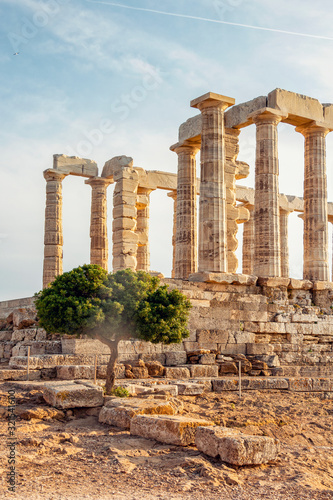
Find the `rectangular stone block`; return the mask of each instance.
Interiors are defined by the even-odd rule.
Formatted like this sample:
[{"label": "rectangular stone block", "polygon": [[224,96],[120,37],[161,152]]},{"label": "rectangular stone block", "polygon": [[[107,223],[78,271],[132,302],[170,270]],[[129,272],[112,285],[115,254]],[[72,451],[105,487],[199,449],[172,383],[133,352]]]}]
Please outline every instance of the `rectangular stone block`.
[{"label": "rectangular stone block", "polygon": [[276,333],[278,334],[282,334],[286,333],[286,328],[285,323],[281,322],[282,323],[276,322],[278,323],[269,322],[265,322],[267,323],[259,323],[259,327],[260,329],[259,333],[263,333],[272,334]]},{"label": "rectangular stone block", "polygon": [[131,420],[135,415],[174,415],[177,413],[175,405],[173,405],[171,401],[166,401],[146,400],[131,398],[127,400],[116,398],[107,402],[106,405],[102,409],[99,415],[99,422],[118,427],[129,429]]},{"label": "rectangular stone block", "polygon": [[166,367],[165,370],[165,376],[166,378],[175,379],[189,379],[190,377],[190,371],[188,368],[182,367]]},{"label": "rectangular stone block", "polygon": [[67,382],[58,383],[54,382],[55,383],[46,384],[41,388],[44,400],[50,405],[59,408],[97,407],[103,405],[103,391],[101,387],[90,385],[92,386]]},{"label": "rectangular stone block", "polygon": [[12,337],[13,333],[12,331],[3,331],[1,332],[0,333],[0,341],[10,341]]},{"label": "rectangular stone block", "polygon": [[218,365],[189,365],[189,369],[191,374],[191,378],[212,377],[218,377],[218,372],[219,368]]},{"label": "rectangular stone block", "polygon": [[206,365],[214,365],[216,360],[216,354],[215,354],[209,353],[211,354],[204,354],[200,357],[199,362],[199,364]]},{"label": "rectangular stone block", "polygon": [[166,362],[165,360],[166,366],[177,366],[181,365],[186,364],[187,358],[187,356],[186,351],[180,351],[178,352],[166,352],[165,354]]},{"label": "rectangular stone block", "polygon": [[247,354],[250,355],[268,355],[273,354],[274,350],[274,348],[272,344],[266,344],[260,343],[256,344],[256,343],[253,344],[249,343],[246,348],[247,350]]},{"label": "rectangular stone block", "polygon": [[199,451],[215,458],[219,456],[222,461],[238,466],[249,465],[257,465],[276,460],[280,448],[278,440],[270,437],[260,436],[249,436],[228,428],[215,426],[213,427],[198,427],[196,434],[195,443]]},{"label": "rectangular stone block", "polygon": [[108,346],[95,339],[77,339],[75,338],[71,339],[65,338],[61,338],[62,350],[62,354],[85,354],[89,355],[100,354],[110,354],[110,350]]},{"label": "rectangular stone block", "polygon": [[182,382],[184,383],[177,382],[178,392],[181,395],[201,395],[206,389],[205,385],[201,384],[194,383],[188,382]]},{"label": "rectangular stone block", "polygon": [[212,343],[227,343],[229,335],[227,331],[221,330],[197,330],[197,342],[200,343],[205,343],[207,344],[211,342]]},{"label": "rectangular stone block", "polygon": [[195,443],[195,435],[197,427],[202,426],[209,426],[214,425],[213,422],[202,420],[178,416],[156,416],[138,415],[131,419],[130,428],[130,434],[150,439],[154,439],[160,442],[182,446],[187,446]]},{"label": "rectangular stone block", "polygon": [[222,345],[218,344],[218,348],[220,349],[221,353],[226,355],[237,354],[246,354],[246,344],[232,344]]}]

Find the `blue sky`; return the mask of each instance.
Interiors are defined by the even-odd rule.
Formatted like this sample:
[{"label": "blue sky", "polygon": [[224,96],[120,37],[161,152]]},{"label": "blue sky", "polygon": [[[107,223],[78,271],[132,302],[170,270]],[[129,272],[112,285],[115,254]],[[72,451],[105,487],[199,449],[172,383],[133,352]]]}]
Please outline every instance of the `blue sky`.
[{"label": "blue sky", "polygon": [[[146,10],[134,10],[99,2],[75,0],[0,0],[0,83],[1,149],[0,172],[0,300],[29,296],[41,288],[43,249],[45,182],[42,175],[43,170],[52,166],[52,154],[59,153],[88,157],[97,161],[100,169],[113,156],[125,154],[134,158],[135,165],[145,168],[176,172],[178,157],[167,148],[177,140],[178,125],[197,112],[189,107],[190,100],[208,91],[212,91],[233,97],[239,103],[267,93],[277,87],[315,97],[322,102],[333,102],[333,42],[331,1],[287,0],[170,0],[163,2],[152,0],[119,0],[119,4]],[[79,178],[65,178],[64,183],[64,270],[89,261],[90,188]],[[172,201],[161,191],[151,194],[151,268],[170,275],[171,261]],[[279,124],[280,189],[283,193],[302,195],[303,173],[303,138],[287,125]],[[302,275],[302,222],[293,214],[290,218],[291,273],[295,278]],[[240,158],[250,163],[251,175],[243,184],[252,185],[254,166],[254,126],[242,131]],[[329,196],[333,202],[333,133],[327,137],[327,157]],[[109,205],[109,225],[111,229],[112,190],[108,189]],[[222,23],[234,23],[270,29],[266,31]],[[101,124],[107,119],[113,126],[101,134]],[[151,12],[155,10],[186,16],[180,17]],[[188,16],[224,22],[210,22]],[[292,35],[280,31],[299,33]]]}]

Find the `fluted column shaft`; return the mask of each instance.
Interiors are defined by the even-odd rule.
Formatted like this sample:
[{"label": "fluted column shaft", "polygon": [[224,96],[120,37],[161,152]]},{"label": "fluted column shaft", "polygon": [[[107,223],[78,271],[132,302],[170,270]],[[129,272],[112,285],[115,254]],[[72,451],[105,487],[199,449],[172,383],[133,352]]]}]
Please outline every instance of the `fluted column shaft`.
[{"label": "fluted column shaft", "polygon": [[43,288],[47,287],[57,276],[63,274],[63,236],[62,213],[62,180],[67,176],[51,169],[44,171],[44,177],[46,181],[46,198],[45,221],[44,244],[43,282]]},{"label": "fluted column shaft", "polygon": [[250,216],[249,220],[244,223],[243,228],[243,236],[242,259],[242,270],[244,274],[253,275],[254,257],[254,205],[246,205],[246,208],[250,211]]},{"label": "fluted column shaft", "polygon": [[108,269],[108,246],[107,223],[107,188],[111,181],[103,178],[93,178],[84,182],[92,187],[91,210],[90,235],[91,240],[90,255],[90,263],[99,265],[100,266],[107,271]]},{"label": "fluted column shaft", "polygon": [[175,278],[180,279],[187,280],[190,274],[197,272],[197,197],[196,174],[196,157],[199,147],[195,145],[183,145],[172,148],[178,155],[177,195],[176,227],[175,248]]},{"label": "fluted column shaft", "polygon": [[297,127],[296,130],[304,135],[305,141],[304,196],[304,235],[303,239],[304,249],[303,272],[304,279],[320,281],[329,281],[328,246],[328,230],[327,197],[326,156],[326,142],[325,138],[329,130],[313,121],[308,125]]},{"label": "fluted column shaft", "polygon": [[138,240],[137,259],[137,270],[148,272],[150,271],[150,258],[149,235],[149,228],[150,206],[150,196],[151,190],[138,187],[137,214],[137,223],[136,232],[139,238]]},{"label": "fluted column shaft", "polygon": [[224,110],[234,103],[234,99],[214,94],[208,94],[190,103],[193,107],[197,107],[202,113],[201,160],[199,211],[199,247],[198,272],[227,272],[227,255],[226,251],[227,243],[226,202],[226,191],[224,171],[225,154],[224,147]]},{"label": "fluted column shaft", "polygon": [[281,119],[275,110],[266,110],[253,116],[253,120],[256,125],[256,154],[255,187],[254,225],[255,237],[254,274],[260,277],[281,277],[280,254],[280,231],[279,208],[279,173],[278,150],[278,139],[277,126]]},{"label": "fluted column shaft", "polygon": [[289,278],[289,271],[289,252],[288,229],[288,219],[290,211],[280,208],[280,238],[281,272],[281,277]]},{"label": "fluted column shaft", "polygon": [[166,195],[174,200],[173,207],[173,231],[172,242],[173,252],[172,265],[171,278],[175,278],[176,255],[176,243],[177,221],[177,191],[172,191]]}]

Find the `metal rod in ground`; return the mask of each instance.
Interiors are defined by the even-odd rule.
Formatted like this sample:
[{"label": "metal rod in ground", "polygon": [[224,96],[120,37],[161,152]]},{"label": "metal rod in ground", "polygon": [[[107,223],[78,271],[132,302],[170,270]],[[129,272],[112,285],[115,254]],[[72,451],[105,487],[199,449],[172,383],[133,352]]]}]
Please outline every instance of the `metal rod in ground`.
[{"label": "metal rod in ground", "polygon": [[27,379],[29,382],[29,378],[30,364],[30,346],[28,346],[27,349]]},{"label": "metal rod in ground", "polygon": [[94,366],[94,383],[96,386],[97,380],[97,355],[95,355]]},{"label": "metal rod in ground", "polygon": [[239,395],[240,399],[242,395],[241,392],[241,361],[239,361]]}]

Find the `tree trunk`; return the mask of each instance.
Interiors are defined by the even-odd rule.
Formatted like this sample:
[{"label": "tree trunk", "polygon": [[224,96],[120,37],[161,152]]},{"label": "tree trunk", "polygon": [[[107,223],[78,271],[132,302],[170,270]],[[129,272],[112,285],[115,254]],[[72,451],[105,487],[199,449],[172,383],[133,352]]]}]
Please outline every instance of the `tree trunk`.
[{"label": "tree trunk", "polygon": [[109,347],[110,351],[110,357],[109,361],[107,365],[106,382],[105,389],[107,395],[110,395],[112,390],[114,386],[115,378],[115,366],[117,361],[118,355],[118,346],[119,340],[110,340],[106,338],[100,333],[95,331],[95,338],[101,342]]},{"label": "tree trunk", "polygon": [[115,383],[115,366],[117,361],[118,355],[118,342],[114,342],[114,345],[112,349],[110,348],[111,349],[111,353],[109,361],[107,366],[106,381],[106,385],[105,387],[107,396],[108,395],[110,395]]}]

